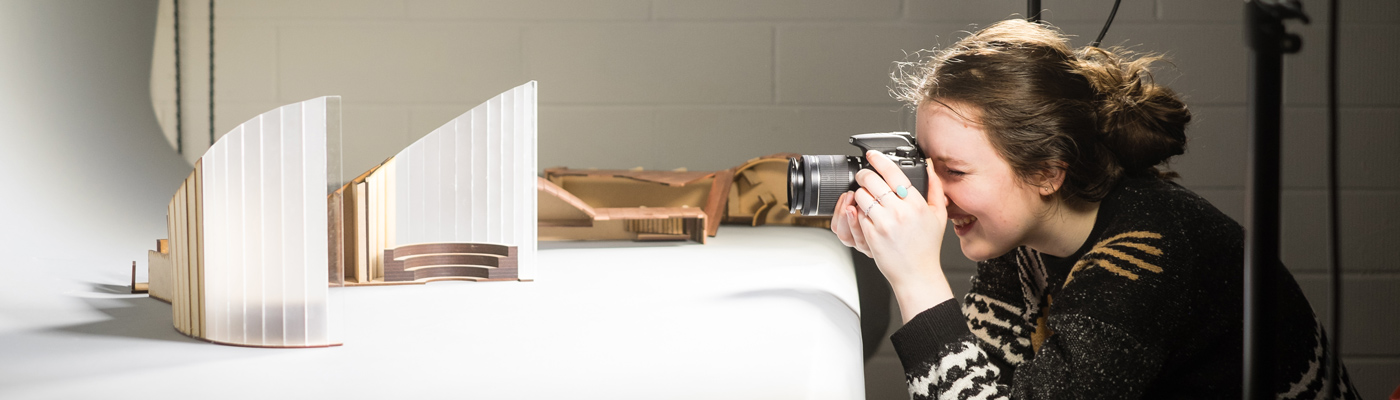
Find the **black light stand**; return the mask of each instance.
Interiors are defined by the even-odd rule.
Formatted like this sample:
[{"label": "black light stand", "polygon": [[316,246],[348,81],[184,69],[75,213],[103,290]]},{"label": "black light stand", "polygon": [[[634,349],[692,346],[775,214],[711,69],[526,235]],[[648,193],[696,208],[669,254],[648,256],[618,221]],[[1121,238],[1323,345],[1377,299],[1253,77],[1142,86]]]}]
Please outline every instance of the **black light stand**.
[{"label": "black light stand", "polygon": [[1282,56],[1297,52],[1301,46],[1301,38],[1284,30],[1284,21],[1292,19],[1308,21],[1297,0],[1270,2],[1251,0],[1245,3],[1246,36],[1250,50],[1250,68],[1252,72],[1248,80],[1248,111],[1250,115],[1249,164],[1246,187],[1246,234],[1244,268],[1244,342],[1243,387],[1245,399],[1274,399],[1276,390],[1277,368],[1275,335],[1276,311],[1273,304],[1276,298],[1280,258],[1280,172],[1282,80]]},{"label": "black light stand", "polygon": [[1037,23],[1041,21],[1041,4],[1040,0],[1028,0],[1027,3],[1028,3],[1027,20],[1034,23]]}]

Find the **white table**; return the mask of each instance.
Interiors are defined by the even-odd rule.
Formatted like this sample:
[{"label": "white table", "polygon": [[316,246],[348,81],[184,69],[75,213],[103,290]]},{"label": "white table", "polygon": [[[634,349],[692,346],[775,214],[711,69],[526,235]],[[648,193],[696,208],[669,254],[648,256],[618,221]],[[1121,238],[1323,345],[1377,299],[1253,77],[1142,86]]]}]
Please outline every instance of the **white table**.
[{"label": "white table", "polygon": [[864,394],[858,297],[849,253],[828,231],[810,228],[724,226],[709,243],[542,242],[539,279],[534,282],[435,282],[428,285],[332,288],[332,335],[344,346],[318,349],[255,349],[208,344],[179,335],[171,326],[169,305],[138,295],[121,294],[122,274],[56,261],[18,275],[24,286],[9,285],[0,305],[0,398],[201,398],[686,398],[707,399],[862,398]]}]

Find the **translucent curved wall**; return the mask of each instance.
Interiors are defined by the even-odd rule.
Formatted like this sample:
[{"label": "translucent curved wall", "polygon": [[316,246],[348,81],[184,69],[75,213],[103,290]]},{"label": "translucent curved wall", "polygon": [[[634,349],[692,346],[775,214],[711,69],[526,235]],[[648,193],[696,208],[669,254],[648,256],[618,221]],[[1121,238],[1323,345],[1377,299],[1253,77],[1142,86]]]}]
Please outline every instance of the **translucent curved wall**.
[{"label": "translucent curved wall", "polygon": [[393,188],[393,246],[441,242],[491,243],[517,247],[519,280],[534,280],[537,243],[537,189],[535,185],[537,177],[537,83],[532,81],[496,96],[430,133],[408,147],[393,158],[394,183]]},{"label": "translucent curved wall", "polygon": [[202,291],[202,329],[193,329],[194,336],[221,343],[268,347],[330,346],[328,327],[327,281],[328,277],[327,188],[339,184],[339,97],[327,96],[279,107],[241,124],[215,143],[201,159],[196,186],[201,198],[187,197],[198,202],[202,223],[188,225],[203,236],[192,238],[192,242],[202,242],[202,252],[188,259],[202,258],[202,265],[193,262],[187,271],[203,266],[193,281]]}]

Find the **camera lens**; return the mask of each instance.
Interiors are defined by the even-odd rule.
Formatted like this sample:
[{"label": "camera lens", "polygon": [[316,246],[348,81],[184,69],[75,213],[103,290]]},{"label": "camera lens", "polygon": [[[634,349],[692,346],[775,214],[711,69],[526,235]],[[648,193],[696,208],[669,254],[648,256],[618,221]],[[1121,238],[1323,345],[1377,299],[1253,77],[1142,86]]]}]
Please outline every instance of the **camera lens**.
[{"label": "camera lens", "polygon": [[836,203],[841,194],[856,187],[854,178],[863,163],[860,157],[837,155],[804,155],[799,158],[790,159],[789,167],[788,188],[789,209],[793,213],[809,216],[828,216],[834,213]]}]

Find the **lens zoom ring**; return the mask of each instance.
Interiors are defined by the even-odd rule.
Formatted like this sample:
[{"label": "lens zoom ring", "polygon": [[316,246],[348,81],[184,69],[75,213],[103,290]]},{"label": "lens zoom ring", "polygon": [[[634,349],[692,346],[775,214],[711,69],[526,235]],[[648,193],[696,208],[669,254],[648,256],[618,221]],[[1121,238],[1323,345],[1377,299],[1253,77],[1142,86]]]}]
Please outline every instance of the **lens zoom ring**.
[{"label": "lens zoom ring", "polygon": [[834,213],[836,204],[841,194],[845,192],[850,185],[849,166],[845,156],[833,155],[824,155],[818,164],[820,180],[817,203],[819,212],[823,215],[829,215]]}]

